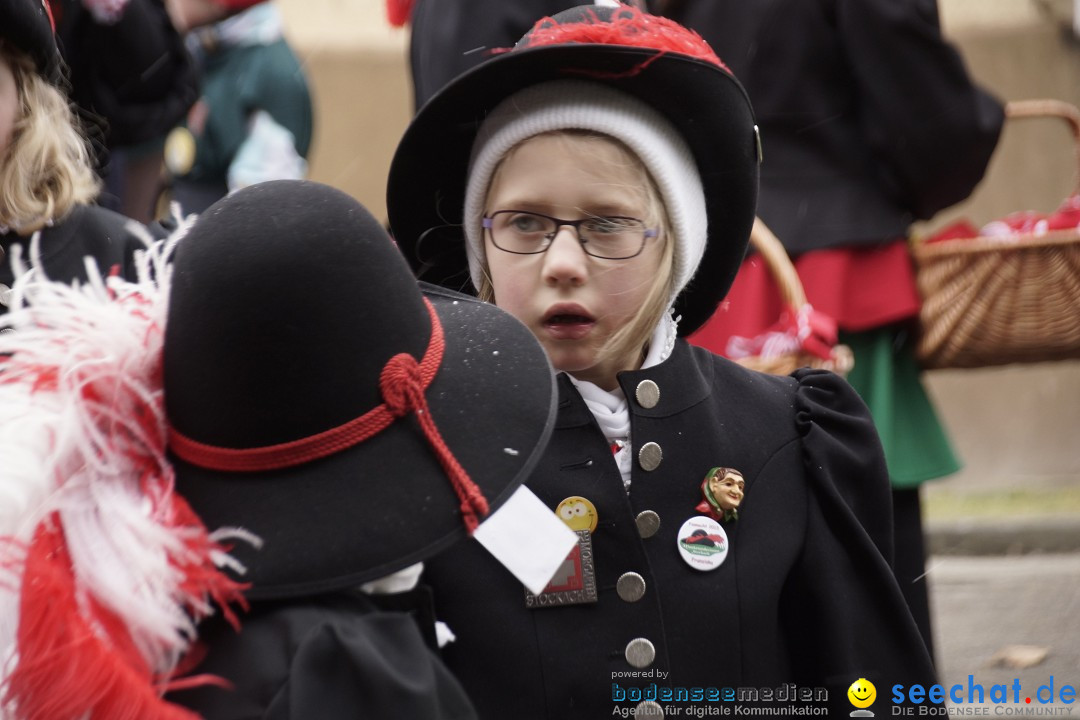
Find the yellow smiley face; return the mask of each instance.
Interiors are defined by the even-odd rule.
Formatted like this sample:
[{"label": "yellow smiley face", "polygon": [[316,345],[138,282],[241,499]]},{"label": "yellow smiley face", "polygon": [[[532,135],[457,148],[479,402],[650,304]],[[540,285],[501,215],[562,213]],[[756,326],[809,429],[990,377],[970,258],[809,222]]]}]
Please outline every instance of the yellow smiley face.
[{"label": "yellow smiley face", "polygon": [[571,496],[560,502],[556,509],[557,516],[571,529],[575,531],[586,530],[593,532],[597,525],[597,515],[594,505],[586,498],[579,496]]},{"label": "yellow smiley face", "polygon": [[860,678],[848,688],[848,698],[852,705],[857,708],[864,709],[873,704],[876,698],[876,689],[874,685],[864,678]]}]

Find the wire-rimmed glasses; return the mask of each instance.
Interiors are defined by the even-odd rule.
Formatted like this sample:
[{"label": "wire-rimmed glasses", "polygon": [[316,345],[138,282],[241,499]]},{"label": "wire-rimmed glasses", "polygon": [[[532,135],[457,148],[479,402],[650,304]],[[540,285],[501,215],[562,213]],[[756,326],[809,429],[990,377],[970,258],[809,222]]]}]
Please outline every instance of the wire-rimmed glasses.
[{"label": "wire-rimmed glasses", "polygon": [[648,228],[642,219],[620,216],[592,216],[576,220],[566,220],[532,212],[513,210],[500,210],[482,218],[482,226],[487,229],[496,248],[513,254],[538,254],[546,251],[562,226],[572,226],[584,252],[593,257],[616,260],[633,258],[641,253],[648,238],[657,236],[657,229]]}]

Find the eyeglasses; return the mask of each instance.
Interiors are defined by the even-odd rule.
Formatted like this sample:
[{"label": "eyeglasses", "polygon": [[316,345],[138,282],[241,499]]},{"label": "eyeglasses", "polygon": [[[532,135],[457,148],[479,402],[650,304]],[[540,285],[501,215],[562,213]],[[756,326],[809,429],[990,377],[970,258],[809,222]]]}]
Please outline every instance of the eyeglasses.
[{"label": "eyeglasses", "polygon": [[577,220],[565,220],[536,213],[513,210],[501,210],[484,217],[481,225],[489,231],[493,244],[500,250],[516,254],[538,254],[547,251],[562,225],[574,227],[583,251],[590,256],[605,259],[629,259],[641,253],[648,238],[657,236],[658,230],[648,228],[641,219],[618,216],[590,217]]}]

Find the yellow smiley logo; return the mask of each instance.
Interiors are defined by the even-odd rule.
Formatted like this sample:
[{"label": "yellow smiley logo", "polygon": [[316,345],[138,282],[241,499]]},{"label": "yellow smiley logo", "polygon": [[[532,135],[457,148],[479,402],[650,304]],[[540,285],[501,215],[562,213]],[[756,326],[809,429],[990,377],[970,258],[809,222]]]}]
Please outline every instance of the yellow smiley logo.
[{"label": "yellow smiley logo", "polygon": [[864,678],[859,678],[848,689],[848,698],[852,705],[857,708],[864,709],[873,704],[876,698],[876,689],[874,685]]},{"label": "yellow smiley logo", "polygon": [[556,508],[556,514],[564,523],[574,531],[587,530],[591,532],[595,531],[597,524],[597,513],[593,504],[585,498],[580,496],[572,496],[563,500]]}]

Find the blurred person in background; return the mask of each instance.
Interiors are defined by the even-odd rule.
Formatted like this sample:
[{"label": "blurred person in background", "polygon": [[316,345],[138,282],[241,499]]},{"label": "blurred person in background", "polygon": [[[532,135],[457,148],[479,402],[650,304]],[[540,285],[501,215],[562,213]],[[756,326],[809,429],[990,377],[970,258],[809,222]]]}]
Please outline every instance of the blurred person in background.
[{"label": "blurred person in background", "polygon": [[[511,47],[530,29],[538,18],[554,14],[580,3],[573,0],[386,0],[389,21],[396,26],[411,24],[410,45],[410,66],[414,96],[414,108],[418,109],[451,79],[489,58],[492,50]],[[641,2],[628,3],[643,8]]]},{"label": "blurred person in background", "polygon": [[15,275],[30,264],[49,277],[60,282],[86,281],[85,257],[94,258],[103,270],[129,277],[134,273],[134,251],[143,244],[129,228],[133,221],[95,204],[101,185],[92,165],[88,144],[74,115],[70,101],[61,89],[65,81],[49,8],[43,0],[0,0],[0,314],[14,302],[11,288]]},{"label": "blurred person in background", "polygon": [[96,167],[107,185],[100,202],[144,223],[154,219],[156,198],[160,191],[164,137],[182,118],[198,97],[198,80],[195,65],[161,0],[49,0],[62,54],[69,71],[72,100],[77,104],[80,117],[87,126],[93,141]]},{"label": "blurred person in background", "polygon": [[261,181],[305,178],[313,131],[313,106],[309,86],[300,62],[284,35],[281,13],[273,3],[247,0],[167,0],[175,27],[188,34],[188,41],[202,74],[201,98],[193,105],[184,123],[169,134],[164,148],[170,198],[179,202],[184,212],[200,212],[229,192]]},{"label": "blurred person in background", "polygon": [[[847,378],[868,404],[884,445],[893,489],[895,533],[895,572],[930,651],[933,647],[927,591],[919,489],[923,482],[955,473],[960,466],[920,378],[913,350],[920,301],[907,248],[910,225],[968,197],[984,174],[1003,124],[1003,105],[973,82],[958,51],[942,36],[936,0],[828,0],[810,3],[799,0],[655,0],[656,10],[699,32],[743,81],[755,109],[763,146],[758,214],[784,244],[795,264],[812,307],[838,321],[841,341],[854,350],[855,366]],[[760,258],[747,258],[726,301],[691,341],[725,355],[731,336],[756,337],[776,322],[782,311],[779,291]]]}]

